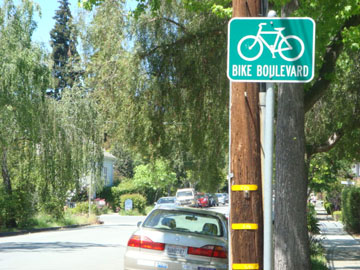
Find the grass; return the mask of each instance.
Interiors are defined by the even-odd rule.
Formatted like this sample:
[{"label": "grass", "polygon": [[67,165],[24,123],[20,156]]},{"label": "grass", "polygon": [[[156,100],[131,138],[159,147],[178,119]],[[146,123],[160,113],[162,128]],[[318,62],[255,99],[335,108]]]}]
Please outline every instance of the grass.
[{"label": "grass", "polygon": [[118,214],[122,216],[143,216],[148,214],[154,207],[153,205],[149,205],[151,206],[146,206],[145,210],[144,212],[140,212],[139,210],[135,208],[136,209],[126,211],[122,209],[120,210]]},{"label": "grass", "polygon": [[90,216],[83,214],[77,215],[66,213],[63,218],[57,219],[47,214],[42,213],[38,213],[30,220],[28,224],[14,229],[0,228],[0,232],[14,232],[23,230],[40,229],[44,228],[61,227],[75,225],[96,224],[98,220],[95,214]]},{"label": "grass", "polygon": [[40,214],[36,215],[33,219],[33,223],[32,228],[41,228],[60,227],[74,225],[95,224],[96,224],[98,218],[94,215],[75,215],[67,213],[66,213],[63,218],[57,219],[54,218],[49,215],[44,214]]},{"label": "grass", "polygon": [[326,258],[325,259],[324,255],[313,255],[312,257],[311,255],[311,260],[312,270],[328,270]]}]

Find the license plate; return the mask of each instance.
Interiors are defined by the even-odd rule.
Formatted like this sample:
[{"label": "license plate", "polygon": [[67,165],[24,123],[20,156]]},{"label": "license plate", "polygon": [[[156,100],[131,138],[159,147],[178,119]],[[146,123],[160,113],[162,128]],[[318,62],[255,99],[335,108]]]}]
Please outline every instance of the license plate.
[{"label": "license plate", "polygon": [[166,253],[170,256],[176,256],[185,257],[185,256],[187,253],[187,247],[172,245],[166,245]]}]

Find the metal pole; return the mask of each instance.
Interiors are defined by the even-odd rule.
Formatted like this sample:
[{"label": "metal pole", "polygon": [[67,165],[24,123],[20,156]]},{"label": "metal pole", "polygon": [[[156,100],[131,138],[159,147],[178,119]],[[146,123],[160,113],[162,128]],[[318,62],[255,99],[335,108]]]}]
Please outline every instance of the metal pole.
[{"label": "metal pole", "polygon": [[272,270],[272,258],[273,250],[272,227],[272,183],[273,161],[273,130],[274,108],[274,94],[273,83],[267,83],[266,86],[267,89],[266,94],[265,122],[265,127],[264,138],[265,144],[264,148],[265,156],[265,163],[264,170],[265,174],[264,189],[264,270]]},{"label": "metal pole", "polygon": [[[264,175],[264,196],[263,194],[264,202],[264,270],[273,270],[273,218],[272,214],[273,210],[272,196],[272,187],[273,165],[274,134],[273,130],[274,122],[274,83],[266,83],[266,102],[265,113],[264,150]],[[276,17],[277,15],[275,11],[271,10],[268,13],[267,17]],[[267,1],[265,1],[265,7],[267,10]]]},{"label": "metal pole", "polygon": [[[266,83],[266,100],[265,117],[264,148],[265,158],[264,171],[265,175],[264,177],[265,181],[264,186],[264,270],[273,270],[273,239],[272,235],[273,233],[272,200],[272,186],[273,164],[273,153],[274,135],[273,131],[274,111],[274,83]],[[270,10],[267,17],[276,17],[276,12]]]}]

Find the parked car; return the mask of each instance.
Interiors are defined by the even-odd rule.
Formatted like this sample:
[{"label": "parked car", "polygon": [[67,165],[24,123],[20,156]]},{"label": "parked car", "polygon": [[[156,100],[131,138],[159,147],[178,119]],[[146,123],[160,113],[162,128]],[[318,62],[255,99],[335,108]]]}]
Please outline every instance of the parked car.
[{"label": "parked car", "polygon": [[155,207],[159,207],[161,205],[175,205],[177,204],[176,199],[176,197],[172,196],[170,197],[163,197],[159,198],[155,204]]},{"label": "parked car", "polygon": [[138,223],[138,228],[129,239],[124,257],[124,270],[131,270],[170,269],[172,270],[195,269],[207,269],[228,270],[228,243],[227,220],[223,214],[211,211],[186,207],[172,206],[161,206],[152,210],[145,219],[143,223]]},{"label": "parked car", "polygon": [[197,196],[197,206],[200,207],[208,207],[209,205],[209,200],[208,196],[204,195],[206,194],[198,193]]},{"label": "parked car", "polygon": [[192,188],[188,188],[184,189],[178,189],[176,193],[176,199],[179,205],[185,206],[193,206],[195,207],[197,205],[196,194],[195,190]]},{"label": "parked car", "polygon": [[224,205],[227,203],[228,203],[228,198],[227,194],[223,193],[218,193],[214,194],[216,195],[218,199],[218,203]]},{"label": "parked car", "polygon": [[218,200],[216,195],[212,194],[208,193],[210,194],[205,194],[208,196],[209,200],[209,205],[210,207],[217,206],[219,205]]},{"label": "parked car", "polygon": [[229,195],[227,193],[223,193],[225,197],[225,203],[229,203]]}]

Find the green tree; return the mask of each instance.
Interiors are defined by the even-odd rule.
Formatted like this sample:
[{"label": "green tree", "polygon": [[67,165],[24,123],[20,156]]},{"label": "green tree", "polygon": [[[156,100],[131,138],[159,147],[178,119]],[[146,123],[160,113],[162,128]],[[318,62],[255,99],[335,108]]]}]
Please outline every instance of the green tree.
[{"label": "green tree", "polygon": [[[40,49],[31,43],[31,36],[35,28],[33,17],[36,8],[31,1],[23,1],[21,5],[15,6],[13,1],[4,1],[0,9],[0,69],[2,75],[0,79],[0,140],[1,162],[3,185],[3,189],[6,200],[4,207],[5,219],[5,225],[9,227],[15,227],[17,222],[16,218],[17,214],[15,205],[18,187],[16,185],[13,178],[17,172],[12,166],[12,163],[16,161],[13,156],[20,157],[19,153],[23,153],[26,157],[30,158],[29,153],[33,150],[37,140],[36,135],[36,127],[31,120],[33,116],[38,116],[38,109],[44,100],[45,90],[49,84],[48,70],[44,60],[44,55]],[[24,211],[24,216],[28,215]],[[22,168],[26,167],[24,163]]]},{"label": "green tree", "polygon": [[56,99],[61,99],[62,91],[73,86],[79,78],[80,72],[78,69],[79,56],[76,48],[77,40],[77,35],[70,9],[68,0],[58,0],[60,5],[54,17],[55,21],[54,27],[50,33],[51,40],[50,43],[52,50],[51,57],[53,61],[52,68],[52,75],[54,79],[54,90],[48,93]]},{"label": "green tree", "polygon": [[135,168],[135,172],[133,180],[134,185],[141,190],[151,190],[156,191],[155,199],[169,192],[174,183],[177,181],[176,174],[172,170],[168,162],[159,159],[154,162],[154,164],[140,165]]},{"label": "green tree", "polygon": [[[276,183],[277,187],[276,191],[275,214],[276,218],[275,223],[275,269],[309,269],[308,235],[305,229],[306,223],[306,213],[307,185],[305,159],[305,134],[304,129],[306,112],[311,110],[315,104],[319,103],[334,81],[333,76],[338,58],[344,50],[344,33],[348,30],[356,34],[359,22],[359,10],[357,1],[339,1],[326,4],[318,1],[305,1],[301,4],[297,1],[280,2],[282,16],[309,16],[318,20],[317,29],[317,75],[313,83],[306,86],[299,84],[280,85],[278,99],[277,131],[276,142]],[[323,152],[328,151],[336,145],[341,137],[337,129],[331,131],[331,140],[319,141],[307,148],[308,150],[307,156],[310,157],[317,152],[321,152],[321,148],[315,147],[321,144]],[[316,148],[316,151],[308,151]]]},{"label": "green tree", "polygon": [[[132,145],[143,145],[149,154],[176,158],[191,154],[193,158],[193,168],[206,172],[199,179],[207,179],[207,175],[215,176],[225,159],[222,155],[226,150],[227,115],[227,81],[225,77],[226,27],[227,20],[215,17],[207,4],[212,2],[219,7],[221,1],[161,1],[140,1],[142,9],[135,24],[136,30],[139,70],[142,76],[134,77],[137,81],[130,99],[131,112],[122,111],[131,118],[126,133]],[[316,154],[329,151],[350,161],[359,151],[357,142],[359,133],[358,107],[352,104],[344,110],[341,105],[353,103],[357,104],[358,70],[354,64],[359,51],[359,0],[334,1],[290,0],[275,0],[272,4],[281,16],[308,16],[314,18],[317,23],[316,46],[316,76],[313,82],[306,85],[300,84],[279,85],[278,102],[276,149],[276,184],[275,225],[276,265],[275,269],[310,269],[309,245],[306,222],[306,206],[308,182],[307,175],[307,165]],[[230,1],[224,1],[223,9],[229,8]],[[216,183],[216,177],[210,177],[210,184]]]},{"label": "green tree", "polygon": [[81,178],[90,173],[100,178],[100,167],[102,155],[101,143],[102,139],[101,128],[98,118],[95,103],[90,94],[85,94],[83,89],[64,95],[62,101],[46,98],[46,91],[50,84],[50,71],[48,67],[49,59],[39,46],[31,42],[31,37],[36,25],[33,19],[36,7],[31,0],[24,0],[17,7],[12,0],[6,0],[0,8],[0,70],[2,75],[0,79],[0,138],[1,176],[0,192],[4,199],[5,204],[0,204],[0,214],[5,226],[10,227],[30,225],[31,217],[36,211],[44,210],[58,217],[63,214],[63,208],[68,191],[82,185]]}]

